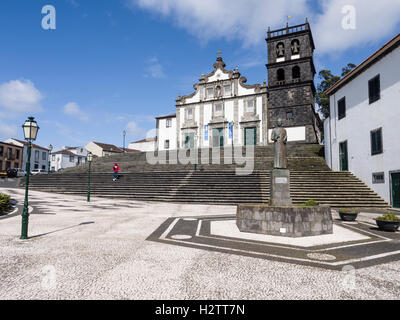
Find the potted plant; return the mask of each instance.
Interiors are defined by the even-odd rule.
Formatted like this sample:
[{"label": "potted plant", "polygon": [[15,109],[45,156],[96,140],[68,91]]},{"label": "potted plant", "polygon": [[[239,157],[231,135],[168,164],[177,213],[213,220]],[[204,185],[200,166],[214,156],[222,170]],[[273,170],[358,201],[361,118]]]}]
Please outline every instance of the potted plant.
[{"label": "potted plant", "polygon": [[10,202],[11,200],[9,196],[4,194],[0,194],[0,215],[6,214],[10,209]]},{"label": "potted plant", "polygon": [[359,213],[359,211],[348,209],[340,209],[339,212],[340,218],[344,221],[355,221]]},{"label": "potted plant", "polygon": [[391,212],[387,212],[386,214],[382,216],[375,219],[376,222],[379,228],[380,229],[386,231],[394,232],[398,230],[400,225],[400,218],[392,213]]}]

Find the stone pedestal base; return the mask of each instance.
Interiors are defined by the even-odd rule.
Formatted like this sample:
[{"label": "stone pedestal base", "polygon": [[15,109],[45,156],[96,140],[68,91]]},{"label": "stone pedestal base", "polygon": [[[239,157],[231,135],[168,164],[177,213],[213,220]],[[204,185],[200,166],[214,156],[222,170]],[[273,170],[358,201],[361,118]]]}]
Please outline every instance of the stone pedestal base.
[{"label": "stone pedestal base", "polygon": [[236,224],[241,232],[245,232],[290,237],[298,237],[313,236],[333,233],[333,222],[330,207],[280,207],[261,205],[238,205],[237,210]]},{"label": "stone pedestal base", "polygon": [[271,181],[270,185],[271,195],[271,206],[288,206],[292,205],[292,201],[290,195],[290,171],[287,169],[273,169],[271,173]]}]

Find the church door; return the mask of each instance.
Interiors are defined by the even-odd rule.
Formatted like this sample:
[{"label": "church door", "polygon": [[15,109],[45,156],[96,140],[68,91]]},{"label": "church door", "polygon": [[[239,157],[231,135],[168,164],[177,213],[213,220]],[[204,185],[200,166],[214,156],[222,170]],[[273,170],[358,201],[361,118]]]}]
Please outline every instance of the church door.
[{"label": "church door", "polygon": [[391,174],[392,188],[392,204],[393,208],[400,208],[400,173],[393,173]]},{"label": "church door", "polygon": [[223,128],[215,128],[217,129],[213,129],[213,147],[223,147],[224,145],[224,133]]},{"label": "church door", "polygon": [[194,148],[194,133],[188,133],[187,135],[186,133],[185,140],[185,147],[186,149],[193,148]]},{"label": "church door", "polygon": [[340,170],[343,171],[348,171],[348,156],[347,141],[340,143],[339,147],[340,151]]},{"label": "church door", "polygon": [[254,146],[256,145],[257,137],[257,128],[255,127],[251,127],[249,128],[245,128],[245,145]]}]

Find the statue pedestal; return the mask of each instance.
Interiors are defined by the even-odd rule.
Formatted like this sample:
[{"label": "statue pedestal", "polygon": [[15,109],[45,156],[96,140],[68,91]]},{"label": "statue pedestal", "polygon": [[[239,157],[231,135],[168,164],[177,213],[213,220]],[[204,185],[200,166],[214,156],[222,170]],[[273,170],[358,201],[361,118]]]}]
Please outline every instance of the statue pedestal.
[{"label": "statue pedestal", "polygon": [[292,201],[290,195],[290,171],[287,169],[278,169],[274,168],[271,173],[271,180],[270,187],[271,193],[270,197],[272,206],[292,206]]}]

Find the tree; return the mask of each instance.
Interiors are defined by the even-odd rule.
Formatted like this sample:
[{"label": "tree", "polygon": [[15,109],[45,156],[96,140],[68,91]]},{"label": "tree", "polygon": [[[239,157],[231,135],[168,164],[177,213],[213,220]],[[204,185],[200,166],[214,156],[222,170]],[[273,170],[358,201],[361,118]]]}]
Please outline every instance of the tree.
[{"label": "tree", "polygon": [[[329,96],[325,95],[325,91],[332,87],[336,82],[340,80],[341,77],[332,74],[331,70],[321,70],[318,75],[320,81],[318,87],[317,86],[316,103],[320,106],[318,111],[322,113],[323,117],[325,118],[329,117],[330,110],[329,103]],[[342,68],[342,72],[341,76],[344,77],[357,66],[352,63],[348,63],[345,67]]]},{"label": "tree", "polygon": [[342,68],[342,72],[341,76],[343,77],[345,76],[355,68],[357,68],[355,67],[357,66],[352,63],[348,63],[347,66],[346,66]]},{"label": "tree", "polygon": [[316,101],[316,102],[319,106],[319,110],[318,111],[322,113],[323,117],[325,118],[329,117],[329,96],[326,95],[325,92],[327,90],[335,84],[340,78],[339,76],[336,76],[332,74],[330,70],[321,70],[318,75],[320,82],[317,88]]}]

